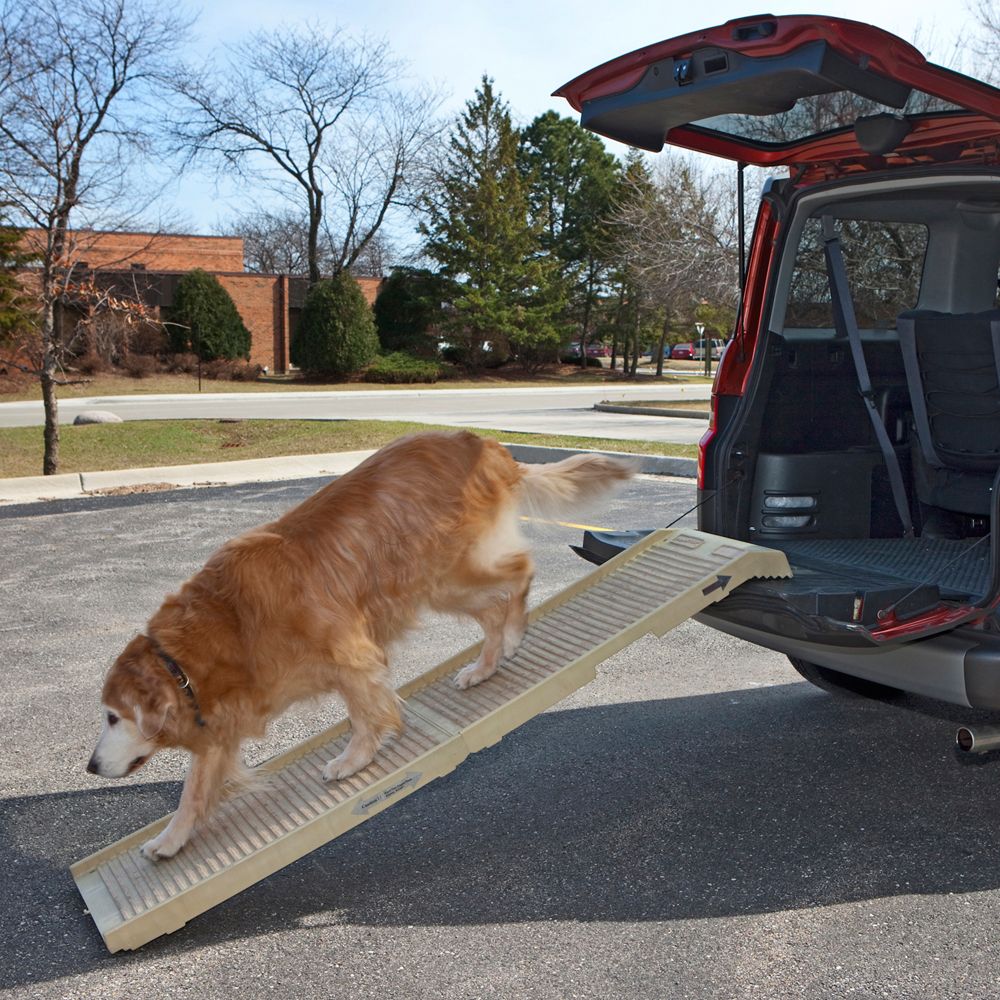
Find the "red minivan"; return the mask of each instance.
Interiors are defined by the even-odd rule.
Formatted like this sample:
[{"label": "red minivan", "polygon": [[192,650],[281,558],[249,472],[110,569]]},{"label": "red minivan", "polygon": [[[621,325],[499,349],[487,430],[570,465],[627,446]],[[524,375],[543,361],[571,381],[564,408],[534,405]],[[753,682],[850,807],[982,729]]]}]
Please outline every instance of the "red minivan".
[{"label": "red minivan", "polygon": [[[1000,89],[928,62],[912,45],[876,27],[827,16],[756,16],[650,45],[586,72],[558,90],[596,133],[653,152],[667,144],[725,157],[743,166],[770,168],[741,272],[743,284],[737,323],[715,379],[710,426],[701,443],[698,485],[701,529],[784,550],[794,571],[792,579],[751,581],[698,617],[716,628],[785,653],[799,672],[819,686],[876,693],[902,689],[977,708],[1000,709],[1000,360]],[[628,532],[585,537],[583,551],[596,562],[629,542]]]}]

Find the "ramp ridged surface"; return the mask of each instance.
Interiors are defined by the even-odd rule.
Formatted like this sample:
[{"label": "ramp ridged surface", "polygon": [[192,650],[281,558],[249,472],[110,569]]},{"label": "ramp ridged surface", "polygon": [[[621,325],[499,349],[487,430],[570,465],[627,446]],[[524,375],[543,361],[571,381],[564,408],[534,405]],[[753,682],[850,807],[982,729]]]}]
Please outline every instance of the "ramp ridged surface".
[{"label": "ramp ridged surface", "polygon": [[597,664],[646,633],[663,634],[752,577],[791,575],[783,553],[686,529],[666,529],[653,534],[533,610],[524,642],[491,679],[466,691],[457,689],[452,679],[457,670],[477,657],[480,646],[471,647],[401,688],[406,722],[405,734],[386,743],[370,766],[346,780],[327,783],[320,777],[324,764],[343,750],[351,733],[345,720],[259,767],[263,779],[248,791],[230,799],[173,859],[150,863],[138,852],[141,845],[166,825],[168,816],[74,865],[71,871],[109,950],[132,949],[183,926],[186,921],[313,850],[457,766],[469,754],[486,747],[595,677]]}]

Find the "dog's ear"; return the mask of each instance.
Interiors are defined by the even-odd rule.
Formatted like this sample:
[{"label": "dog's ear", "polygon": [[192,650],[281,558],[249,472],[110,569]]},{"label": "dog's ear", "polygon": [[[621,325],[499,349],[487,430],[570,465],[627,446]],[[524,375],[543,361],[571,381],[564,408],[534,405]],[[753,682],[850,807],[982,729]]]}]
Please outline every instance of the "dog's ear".
[{"label": "dog's ear", "polygon": [[164,733],[174,714],[174,706],[171,702],[164,700],[159,700],[144,707],[137,703],[133,707],[137,727],[145,740],[152,741]]}]

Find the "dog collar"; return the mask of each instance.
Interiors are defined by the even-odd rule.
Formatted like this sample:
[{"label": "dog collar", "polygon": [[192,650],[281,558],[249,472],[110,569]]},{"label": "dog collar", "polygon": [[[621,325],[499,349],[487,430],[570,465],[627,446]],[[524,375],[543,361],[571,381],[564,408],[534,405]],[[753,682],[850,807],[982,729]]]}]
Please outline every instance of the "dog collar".
[{"label": "dog collar", "polygon": [[165,652],[156,640],[150,637],[150,641],[156,654],[167,670],[173,677],[190,702],[195,714],[195,720],[198,726],[205,726],[206,724],[200,712],[200,708],[193,688],[189,678],[185,672],[177,662]]}]

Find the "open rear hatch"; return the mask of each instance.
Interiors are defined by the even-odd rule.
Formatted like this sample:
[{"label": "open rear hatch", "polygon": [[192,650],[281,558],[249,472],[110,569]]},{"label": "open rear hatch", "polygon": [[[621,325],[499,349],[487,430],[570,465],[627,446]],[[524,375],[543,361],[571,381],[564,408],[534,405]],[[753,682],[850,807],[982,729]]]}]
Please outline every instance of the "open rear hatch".
[{"label": "open rear hatch", "polygon": [[[995,153],[1000,115],[1000,90],[929,62],[908,42],[872,26],[829,16],[763,16],[732,20],[720,26],[666,40],[613,59],[581,75],[557,90],[580,114],[581,125],[604,136],[654,152],[669,144],[764,167],[786,165],[807,179],[916,163],[954,163]],[[989,537],[957,540],[912,538],[776,540],[768,543],[786,552],[795,574],[791,580],[749,582],[714,608],[713,614],[775,629],[784,634],[842,644],[883,644],[931,634],[980,615],[998,590],[995,546]],[[601,563],[648,532],[588,532],[576,552],[590,561]],[[724,356],[714,391],[717,397],[730,391],[731,350]]]},{"label": "open rear hatch", "polygon": [[931,149],[950,144],[970,144],[995,135],[998,91],[989,85],[930,63],[910,43],[873,26],[827,16],[764,16],[729,21],[724,25],[666,40],[611,60],[575,78],[555,92],[580,112],[582,126],[610,138],[655,152],[667,143],[759,166],[826,164],[839,168],[892,154],[910,159],[928,156]]}]

